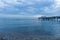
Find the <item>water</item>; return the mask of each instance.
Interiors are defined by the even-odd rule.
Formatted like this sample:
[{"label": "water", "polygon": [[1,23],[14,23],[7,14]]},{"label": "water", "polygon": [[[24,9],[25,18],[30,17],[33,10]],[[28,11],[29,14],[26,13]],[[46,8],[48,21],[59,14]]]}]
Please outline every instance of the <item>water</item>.
[{"label": "water", "polygon": [[[19,40],[22,38],[20,37],[24,38],[23,37],[27,38],[25,37],[34,36],[32,37],[37,36],[35,37],[44,36],[60,36],[60,21],[55,21],[57,20],[52,21],[54,20],[45,21],[32,18],[33,19],[26,19],[12,18],[1,18],[0,21],[0,36],[3,37],[4,37],[10,40],[16,40],[15,38],[21,38]],[[1,34],[2,34],[2,35],[1,36]],[[13,38],[14,36],[14,39]]]}]

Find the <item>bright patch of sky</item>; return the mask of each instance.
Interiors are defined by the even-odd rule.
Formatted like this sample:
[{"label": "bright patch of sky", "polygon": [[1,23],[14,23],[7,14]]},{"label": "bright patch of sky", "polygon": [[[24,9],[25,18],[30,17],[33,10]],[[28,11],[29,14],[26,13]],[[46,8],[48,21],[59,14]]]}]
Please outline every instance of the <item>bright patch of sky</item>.
[{"label": "bright patch of sky", "polygon": [[44,15],[45,16],[51,16],[56,15],[60,15],[60,0],[0,0],[0,17],[39,17]]}]

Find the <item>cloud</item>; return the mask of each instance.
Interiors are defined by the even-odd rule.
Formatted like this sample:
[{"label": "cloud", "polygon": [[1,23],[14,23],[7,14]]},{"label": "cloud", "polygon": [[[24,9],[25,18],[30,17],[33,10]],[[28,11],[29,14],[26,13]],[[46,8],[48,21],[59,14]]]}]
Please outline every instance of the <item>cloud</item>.
[{"label": "cloud", "polygon": [[40,9],[44,11],[42,12],[46,14],[44,15],[51,16],[56,15],[60,15],[60,10],[59,12],[60,8],[60,0],[54,0],[53,2],[55,3],[52,4],[48,7],[49,6],[43,7]]},{"label": "cloud", "polygon": [[[10,16],[13,15],[12,18],[14,15],[17,15],[20,16],[20,15],[24,15],[22,17],[26,16],[26,15],[31,15],[30,17],[32,16],[33,17],[35,15],[36,16],[37,15],[37,16],[41,16],[41,15],[56,15],[57,14],[57,12],[59,13],[59,10],[60,10],[60,0],[0,0],[0,14],[3,14],[3,15],[9,15]],[[33,16],[32,16],[33,15]]]},{"label": "cloud", "polygon": [[60,0],[55,0],[55,3],[56,7],[60,7]]},{"label": "cloud", "polygon": [[0,0],[0,8],[5,8],[3,7],[8,5],[6,4]]},{"label": "cloud", "polygon": [[0,18],[31,18],[33,16],[27,15],[17,15],[5,14],[0,14]]},{"label": "cloud", "polygon": [[16,3],[17,0],[0,0],[3,2],[8,4],[12,4]]}]

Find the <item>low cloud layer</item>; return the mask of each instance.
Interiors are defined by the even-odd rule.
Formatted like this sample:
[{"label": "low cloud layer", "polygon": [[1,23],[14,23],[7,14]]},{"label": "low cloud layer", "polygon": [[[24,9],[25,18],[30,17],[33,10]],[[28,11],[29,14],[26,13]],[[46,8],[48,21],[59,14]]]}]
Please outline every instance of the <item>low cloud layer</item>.
[{"label": "low cloud layer", "polygon": [[[56,15],[60,15],[60,0],[0,0],[0,15],[4,16],[4,14],[7,18],[9,16],[13,17],[17,16],[15,17],[28,17],[39,16],[44,15],[49,16]],[[15,15],[16,16],[14,16],[14,15]]]}]

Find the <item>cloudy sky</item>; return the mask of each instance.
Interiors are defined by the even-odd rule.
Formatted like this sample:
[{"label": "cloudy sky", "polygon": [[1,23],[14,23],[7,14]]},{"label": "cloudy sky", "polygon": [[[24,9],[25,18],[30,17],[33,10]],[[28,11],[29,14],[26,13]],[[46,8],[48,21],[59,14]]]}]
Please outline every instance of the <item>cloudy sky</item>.
[{"label": "cloudy sky", "polygon": [[60,15],[60,0],[0,0],[0,17],[33,17],[44,16],[42,15],[47,16],[54,16],[52,15],[56,16],[54,15]]}]

